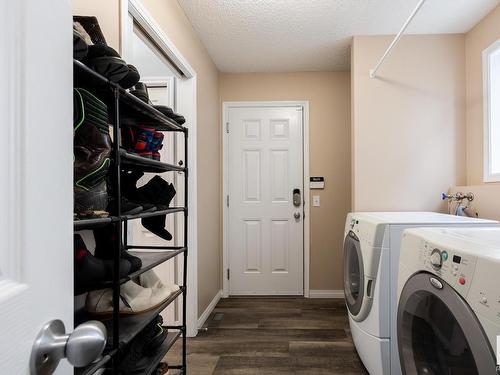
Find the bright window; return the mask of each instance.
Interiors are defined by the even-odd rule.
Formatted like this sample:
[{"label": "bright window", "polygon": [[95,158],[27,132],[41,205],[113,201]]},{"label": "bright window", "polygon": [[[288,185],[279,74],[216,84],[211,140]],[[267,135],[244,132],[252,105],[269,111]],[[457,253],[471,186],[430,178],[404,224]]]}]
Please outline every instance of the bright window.
[{"label": "bright window", "polygon": [[483,52],[483,74],[484,96],[484,132],[485,136],[484,141],[484,181],[489,182],[500,181],[500,39]]}]

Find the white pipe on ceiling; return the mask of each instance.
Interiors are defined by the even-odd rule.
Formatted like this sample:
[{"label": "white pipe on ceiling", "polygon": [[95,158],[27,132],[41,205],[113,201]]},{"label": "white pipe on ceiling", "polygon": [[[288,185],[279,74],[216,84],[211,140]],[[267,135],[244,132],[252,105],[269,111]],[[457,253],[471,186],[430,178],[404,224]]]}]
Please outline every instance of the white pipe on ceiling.
[{"label": "white pipe on ceiling", "polygon": [[375,67],[369,71],[370,78],[375,78],[378,70],[392,50],[400,40],[404,33],[407,28],[426,0],[420,0],[416,7],[404,24],[399,32],[389,46]]}]

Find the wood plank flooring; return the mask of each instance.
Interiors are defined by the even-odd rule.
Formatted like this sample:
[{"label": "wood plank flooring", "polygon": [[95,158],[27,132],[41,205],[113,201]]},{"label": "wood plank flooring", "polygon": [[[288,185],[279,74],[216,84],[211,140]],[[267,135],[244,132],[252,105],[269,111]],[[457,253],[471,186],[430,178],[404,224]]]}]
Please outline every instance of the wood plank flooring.
[{"label": "wood plank flooring", "polygon": [[[298,375],[367,374],[355,350],[350,334],[346,309],[343,300],[291,298],[229,298],[220,301],[205,325],[206,330],[201,330],[196,338],[188,339],[188,375]],[[167,357],[167,361],[172,364],[179,362],[180,346],[176,345]]]}]

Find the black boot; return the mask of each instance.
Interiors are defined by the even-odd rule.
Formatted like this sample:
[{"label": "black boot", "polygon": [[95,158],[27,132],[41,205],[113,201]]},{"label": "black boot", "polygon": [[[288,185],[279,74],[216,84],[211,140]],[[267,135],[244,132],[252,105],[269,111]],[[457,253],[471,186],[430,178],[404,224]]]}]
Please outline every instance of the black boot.
[{"label": "black boot", "polygon": [[[95,256],[101,259],[109,260],[113,259],[114,247],[115,249],[117,239],[115,233],[115,231],[112,225],[109,225],[104,227],[95,229],[93,230],[96,244]],[[141,259],[128,253],[126,250],[122,249],[121,254],[121,259],[128,261],[131,265],[129,272],[130,273],[134,272],[138,270],[142,267],[142,263]]]},{"label": "black boot", "polygon": [[133,171],[123,170],[121,176],[121,188],[123,196],[127,198],[129,202],[134,204],[141,205],[144,213],[157,211],[157,209],[155,205],[147,201],[143,201],[141,197],[138,193],[137,184],[138,180],[144,176],[144,173],[140,171]]},{"label": "black boot", "polygon": [[[158,210],[166,210],[176,193],[174,186],[170,184],[158,176],[156,176],[145,185],[137,189],[138,194],[142,201],[146,201],[156,205]],[[172,240],[172,235],[165,229],[166,215],[159,216],[148,218],[143,218],[141,221],[143,226],[158,236],[168,241]]]},{"label": "black boot", "polygon": [[[101,283],[112,280],[113,270],[113,264],[111,261],[107,261],[94,257],[88,250],[82,238],[79,234],[74,234],[74,282],[76,294],[79,294],[99,286]],[[122,259],[120,266],[121,273],[120,277],[125,277],[130,271],[131,265],[129,261]]]}]

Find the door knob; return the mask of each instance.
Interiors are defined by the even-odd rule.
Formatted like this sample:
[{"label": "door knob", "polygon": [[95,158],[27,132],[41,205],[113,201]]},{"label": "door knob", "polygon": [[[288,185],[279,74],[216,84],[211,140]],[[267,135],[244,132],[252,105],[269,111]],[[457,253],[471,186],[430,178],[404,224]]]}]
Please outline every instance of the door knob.
[{"label": "door knob", "polygon": [[297,220],[300,219],[300,212],[295,212],[294,214],[294,218]]},{"label": "door knob", "polygon": [[66,334],[64,323],[60,320],[52,320],[45,325],[39,333],[33,346],[30,359],[30,375],[49,375],[53,373],[57,367],[61,359],[66,358],[70,364],[76,367],[82,367],[87,365],[98,359],[101,355],[105,347],[106,343],[107,332],[105,327],[102,322],[96,321],[88,321],[79,325],[72,334]]}]

